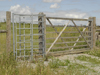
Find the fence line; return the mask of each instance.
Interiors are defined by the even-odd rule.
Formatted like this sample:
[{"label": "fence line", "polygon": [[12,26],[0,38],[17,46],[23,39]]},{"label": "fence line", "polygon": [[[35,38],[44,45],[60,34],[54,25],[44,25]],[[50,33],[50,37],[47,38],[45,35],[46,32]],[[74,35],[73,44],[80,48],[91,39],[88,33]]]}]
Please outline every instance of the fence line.
[{"label": "fence line", "polygon": [[[46,54],[47,54],[58,39],[59,37],[62,41],[62,45],[64,43],[67,47],[67,43],[71,43],[71,42],[75,44],[73,46],[69,46],[69,50],[71,48],[72,51],[75,46],[77,42],[85,42],[88,44],[86,45],[80,45],[83,46],[87,46],[91,47],[88,49],[93,48],[91,49],[95,48],[95,44],[96,40],[95,39],[95,33],[96,31],[100,31],[100,30],[95,28],[96,26],[96,19],[95,17],[91,17],[88,19],[81,19],[69,18],[53,17],[45,17],[47,16],[43,13],[38,14],[40,15],[29,14],[27,15],[23,14],[25,15],[21,14],[14,14],[17,15],[24,16],[28,16],[32,15],[31,20],[32,18],[31,22],[32,20],[32,28],[26,28],[26,29],[38,29],[39,33],[38,31],[38,34],[33,34],[33,31],[33,30],[29,32],[32,34],[32,37],[29,39],[32,39],[30,42],[32,42],[31,45],[32,45],[31,52],[32,53],[31,56],[32,58],[33,56],[33,41],[36,42],[33,40],[33,35],[35,35],[39,35],[39,39],[38,37],[39,42],[38,46],[40,47],[38,49],[41,55],[43,53],[44,56],[46,52]],[[71,27],[76,27],[77,31],[72,31],[68,32],[70,31],[66,32],[64,31],[67,26],[68,25],[61,26],[62,27],[64,27],[62,31],[60,32],[59,32],[53,27],[56,27],[56,25],[54,26],[49,19],[58,19],[67,20],[71,20],[74,25],[75,26],[68,26]],[[9,53],[11,52],[11,12],[7,11],[6,14],[6,21],[7,29],[5,30],[0,30],[0,33],[6,33],[6,45],[7,49],[6,52]],[[46,19],[48,20],[48,21],[51,25],[51,27],[56,31],[54,32],[47,32],[48,33],[57,33],[57,37],[56,39],[52,37],[53,38],[46,38]],[[88,30],[90,30],[85,32],[86,28],[83,29],[83,31],[80,31],[76,25],[74,21],[74,20],[77,21],[87,21],[89,22],[89,26],[81,26],[84,27],[88,27]],[[69,36],[61,37],[62,32],[63,33],[80,33],[80,36],[79,34],[78,39],[76,36],[74,37],[67,37]],[[46,39],[54,39],[56,40],[52,43],[47,52],[46,51]],[[38,26],[37,28],[33,28],[33,16],[38,16]],[[64,38],[77,38],[77,39],[76,41],[63,42],[65,41],[63,40]],[[24,24],[24,28],[19,27],[21,28],[19,29],[24,29],[24,35],[19,35],[19,37],[24,36],[24,47],[25,45],[25,36],[28,34],[25,34],[25,30],[25,26]],[[88,32],[89,39],[87,40],[86,39],[85,37],[87,37],[82,34]],[[79,37],[80,38],[83,37],[84,41],[79,41]],[[13,45],[14,45],[15,42],[14,41],[16,40],[14,40],[12,41],[14,42]],[[13,39],[15,38],[15,37],[13,34]],[[14,15],[12,19],[12,20],[14,19]],[[14,25],[14,21],[13,20],[13,25]],[[21,45],[21,41],[19,41],[20,43]],[[15,49],[14,46],[12,47]],[[24,49],[25,51],[25,46]],[[21,47],[20,50],[21,52]],[[48,24],[47,26],[49,26]],[[59,27],[61,27],[59,26],[57,26]],[[18,29],[17,27],[16,29]],[[14,33],[14,29],[13,32]],[[21,22],[20,23],[21,25]],[[88,41],[89,40],[89,43]]]}]

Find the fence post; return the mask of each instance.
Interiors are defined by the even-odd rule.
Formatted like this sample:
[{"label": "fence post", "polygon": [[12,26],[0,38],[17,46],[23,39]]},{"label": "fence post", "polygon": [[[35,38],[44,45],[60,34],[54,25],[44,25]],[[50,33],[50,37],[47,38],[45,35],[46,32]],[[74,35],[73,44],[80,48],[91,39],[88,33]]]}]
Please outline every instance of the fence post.
[{"label": "fence post", "polygon": [[95,34],[96,32],[96,17],[93,17],[93,50],[95,48],[96,40]]},{"label": "fence post", "polygon": [[[90,42],[89,43],[91,47],[92,48],[93,48],[93,44],[92,46],[93,40],[91,39],[93,39],[92,35],[93,31],[92,32],[93,27],[92,23],[93,25],[92,21],[89,21],[89,25],[88,30],[89,31],[88,36],[92,36],[87,39],[92,41]],[[90,20],[92,20],[92,17],[89,17]]]},{"label": "fence post", "polygon": [[[45,35],[44,37],[45,33],[45,28],[44,30],[45,26],[45,19],[46,19],[43,13],[39,13],[38,20],[39,21],[38,25],[39,35],[40,33],[39,38],[39,53],[44,55],[45,53]],[[42,34],[42,35],[41,36],[41,34]]]},{"label": "fence post", "polygon": [[6,13],[6,21],[7,29],[6,40],[6,44],[7,48],[6,52],[9,54],[11,51],[11,13],[12,12],[8,11]]},{"label": "fence post", "polygon": [[94,49],[95,47],[96,40],[95,36],[96,28],[96,17],[89,17],[89,19],[93,20],[88,22],[90,22],[89,26],[92,26],[88,28],[90,32],[91,30],[91,33],[87,34],[92,37],[88,39],[91,40],[91,48]]},{"label": "fence post", "polygon": [[47,15],[43,14],[43,28],[44,36],[43,34],[44,38],[44,48],[43,52],[44,54],[43,55],[47,54],[46,53],[46,16]]}]

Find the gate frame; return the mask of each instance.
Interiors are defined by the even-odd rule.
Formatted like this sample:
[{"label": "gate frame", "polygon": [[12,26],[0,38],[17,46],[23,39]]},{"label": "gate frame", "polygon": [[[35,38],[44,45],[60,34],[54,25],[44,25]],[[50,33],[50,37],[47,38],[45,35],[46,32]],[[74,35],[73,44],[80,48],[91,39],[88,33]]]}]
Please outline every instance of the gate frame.
[{"label": "gate frame", "polygon": [[[58,34],[58,37],[60,33],[58,33],[49,19],[62,19],[62,20],[71,20],[74,25],[77,28],[78,31],[84,39],[86,43],[87,42],[88,45],[90,46],[91,51],[93,49],[95,48],[95,42],[97,41],[95,40],[96,17],[89,17],[88,19],[76,19],[76,18],[46,17],[47,20],[48,20],[48,22],[50,23],[53,28],[53,27],[57,34]],[[76,20],[77,21],[78,20],[78,21],[87,21],[90,22],[89,26],[92,26],[90,27],[89,31],[91,31],[90,36],[91,36],[91,45],[89,45],[85,38],[84,37],[80,31],[77,27],[73,20]],[[52,46],[52,45],[55,45],[53,44],[54,42],[52,43],[51,47],[49,47],[48,51],[46,52],[46,55],[57,55],[55,54],[56,52],[49,52]],[[68,53],[74,53],[69,50],[65,52],[69,52],[67,53],[68,54]],[[66,54],[66,53],[64,53],[64,51],[58,51],[60,53],[62,52],[63,54]],[[84,50],[84,51],[87,51],[87,50]],[[82,50],[81,52],[83,52]],[[56,40],[57,38],[55,39]],[[52,53],[54,53],[52,54]],[[80,52],[80,51],[79,51]],[[50,53],[51,53],[51,54]],[[59,55],[59,54],[58,55]]]},{"label": "gate frame", "polygon": [[[38,18],[37,23],[38,21],[38,29],[39,31],[37,35],[39,35],[39,40],[38,38],[39,42],[39,54],[43,56],[44,58],[45,54],[46,49],[45,51],[46,48],[45,45],[46,47],[45,43],[46,43],[45,37],[46,39],[46,15],[45,14],[41,12],[42,13],[36,14],[18,14],[12,13],[12,17],[13,27],[13,52],[15,57],[18,57],[14,54],[16,54],[15,50],[16,51],[15,47],[15,43],[18,41],[15,42],[15,36],[14,31],[15,33],[14,26],[15,28],[14,19],[14,15],[19,15],[19,17],[22,16],[32,16],[31,19],[33,19],[34,16],[37,16]],[[34,56],[33,51],[34,51],[33,48],[34,50],[33,45],[30,51],[31,51],[30,58],[31,56],[31,60],[33,60],[33,54]],[[32,22],[31,24],[33,25],[33,20],[31,20]],[[34,29],[32,26],[32,33],[33,33],[33,29]],[[35,34],[30,34],[33,36]],[[42,54],[41,52],[42,50]],[[20,20],[20,22],[21,22],[21,21]],[[17,34],[16,33],[16,35],[17,35]],[[32,37],[32,39],[33,39],[33,38]],[[33,41],[32,40],[32,42],[33,42]],[[42,42],[41,43],[41,41],[42,41]],[[41,48],[42,48],[42,49],[41,50]],[[21,56],[20,55],[20,57],[21,57]],[[24,57],[25,57],[25,56],[24,55]],[[17,61],[17,58],[16,59]]]}]

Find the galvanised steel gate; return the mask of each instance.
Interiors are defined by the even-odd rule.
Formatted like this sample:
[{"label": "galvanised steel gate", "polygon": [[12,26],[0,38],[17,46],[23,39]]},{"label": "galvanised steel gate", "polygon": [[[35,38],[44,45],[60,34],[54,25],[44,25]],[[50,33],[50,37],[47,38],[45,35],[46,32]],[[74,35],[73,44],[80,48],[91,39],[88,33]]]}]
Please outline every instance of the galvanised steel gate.
[{"label": "galvanised steel gate", "polygon": [[16,58],[16,60],[31,60],[36,57],[38,56],[39,57],[43,57],[45,54],[45,15],[43,13],[35,14],[17,14],[13,13],[12,15],[13,29],[13,51]]}]

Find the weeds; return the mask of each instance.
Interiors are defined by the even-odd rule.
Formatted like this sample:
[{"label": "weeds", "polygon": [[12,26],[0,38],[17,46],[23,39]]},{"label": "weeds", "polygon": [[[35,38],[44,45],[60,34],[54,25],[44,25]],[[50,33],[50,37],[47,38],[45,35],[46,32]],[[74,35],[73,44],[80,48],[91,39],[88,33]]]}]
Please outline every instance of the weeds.
[{"label": "weeds", "polygon": [[87,54],[96,56],[100,57],[100,50],[98,49],[97,51],[96,49],[88,52],[87,53]]},{"label": "weeds", "polygon": [[52,68],[58,68],[60,66],[69,66],[67,65],[71,62],[68,60],[62,61],[58,59],[51,59],[53,60],[49,62],[49,66]]},{"label": "weeds", "polygon": [[95,58],[93,58],[82,55],[83,56],[78,56],[77,58],[78,60],[90,62],[94,64],[100,64],[100,60],[98,60]]}]

